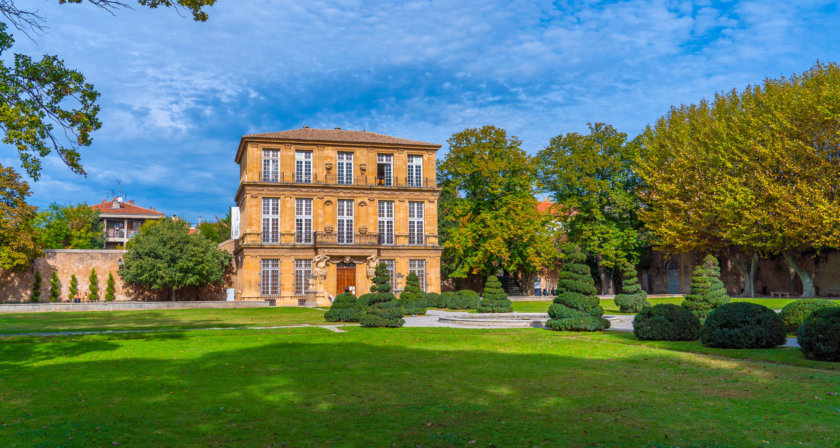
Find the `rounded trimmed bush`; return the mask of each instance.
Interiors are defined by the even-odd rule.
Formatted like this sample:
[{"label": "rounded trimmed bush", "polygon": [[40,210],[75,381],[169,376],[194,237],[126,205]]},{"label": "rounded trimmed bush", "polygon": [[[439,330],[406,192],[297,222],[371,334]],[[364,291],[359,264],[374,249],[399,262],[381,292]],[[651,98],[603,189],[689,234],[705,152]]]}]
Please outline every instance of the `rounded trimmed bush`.
[{"label": "rounded trimmed bush", "polygon": [[363,309],[368,307],[371,302],[371,301],[375,296],[375,294],[371,293],[365,293],[358,297],[357,302],[358,300],[359,307]]},{"label": "rounded trimmed bush", "polygon": [[441,295],[433,292],[428,292],[423,295],[424,300],[426,304],[426,307],[431,308],[438,308],[443,307],[440,305],[441,299],[440,299]]},{"label": "rounded trimmed bush", "polygon": [[457,297],[456,293],[452,291],[447,291],[442,293],[439,297],[438,306],[440,308],[453,308],[456,306],[455,302]]},{"label": "rounded trimmed bush", "polygon": [[399,302],[402,307],[405,314],[420,315],[426,315],[426,304],[423,293],[419,286],[419,277],[413,272],[411,272],[406,279],[406,286],[400,295]]},{"label": "rounded trimmed bush", "polygon": [[840,301],[824,299],[798,299],[784,306],[781,311],[780,316],[785,325],[788,332],[796,332],[799,327],[805,319],[809,317],[815,310],[832,307],[840,307]]},{"label": "rounded trimmed bush", "polygon": [[701,340],[704,345],[720,348],[770,348],[786,343],[786,332],[784,324],[778,314],[765,306],[746,302],[735,302],[716,307],[708,316],[701,331]]},{"label": "rounded trimmed bush", "polygon": [[803,353],[807,358],[826,361],[840,362],[840,307],[829,307],[816,310],[807,318],[803,321],[797,331],[797,339]]},{"label": "rounded trimmed bush", "polygon": [[623,279],[622,293],[617,295],[614,299],[614,303],[617,305],[622,313],[637,313],[646,307],[651,306],[647,299],[647,293],[641,287],[638,281],[638,276],[635,268],[630,262],[626,262],[622,265]]},{"label": "rounded trimmed bush", "polygon": [[465,309],[477,309],[479,305],[480,299],[479,295],[474,291],[464,289],[466,290],[460,290],[455,293],[445,293],[441,296],[446,296],[445,300],[446,300],[445,306],[449,309],[456,309],[460,310]]},{"label": "rounded trimmed bush", "polygon": [[586,257],[577,247],[571,246],[566,250],[564,261],[558,272],[558,293],[548,311],[550,318],[546,323],[546,328],[563,331],[595,331],[610,328],[610,322],[602,318],[603,312],[588,265],[584,264]]},{"label": "rounded trimmed bush", "polygon": [[391,287],[389,283],[390,277],[387,267],[384,263],[380,263],[375,270],[375,274],[371,288],[371,297],[367,300],[367,305],[362,314],[359,321],[362,327],[400,327],[404,324],[403,315],[403,310],[393,293],[391,293]]},{"label": "rounded trimmed bush", "polygon": [[482,313],[501,313],[512,312],[512,304],[504,290],[497,276],[491,274],[487,279],[482,297],[478,307],[477,312]]},{"label": "rounded trimmed bush", "polygon": [[324,314],[325,320],[332,322],[358,322],[360,317],[361,309],[356,297],[351,293],[345,292],[338,295],[334,300],[329,310]]},{"label": "rounded trimmed bush", "polygon": [[700,319],[692,312],[680,306],[673,304],[659,304],[654,306],[643,308],[635,317],[633,323],[633,332],[638,339],[643,340],[686,341],[699,340],[701,329]]}]

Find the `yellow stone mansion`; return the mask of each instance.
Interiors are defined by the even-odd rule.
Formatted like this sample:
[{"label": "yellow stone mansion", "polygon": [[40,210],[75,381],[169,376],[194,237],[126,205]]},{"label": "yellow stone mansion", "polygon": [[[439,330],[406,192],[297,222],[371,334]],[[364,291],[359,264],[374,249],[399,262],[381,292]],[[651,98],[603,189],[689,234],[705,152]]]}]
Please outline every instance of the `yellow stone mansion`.
[{"label": "yellow stone mansion", "polygon": [[376,264],[385,263],[389,270],[393,288],[398,291],[404,287],[405,277],[411,272],[417,273],[424,291],[440,292],[440,248],[437,235],[437,203],[440,190],[435,180],[436,152],[441,145],[405,139],[370,132],[305,127],[288,131],[247,135],[241,138],[235,160],[240,165],[240,183],[235,199],[240,215],[234,252],[237,274],[235,284],[235,300],[274,300],[278,306],[326,306],[338,293],[348,290],[358,295],[368,292]]}]

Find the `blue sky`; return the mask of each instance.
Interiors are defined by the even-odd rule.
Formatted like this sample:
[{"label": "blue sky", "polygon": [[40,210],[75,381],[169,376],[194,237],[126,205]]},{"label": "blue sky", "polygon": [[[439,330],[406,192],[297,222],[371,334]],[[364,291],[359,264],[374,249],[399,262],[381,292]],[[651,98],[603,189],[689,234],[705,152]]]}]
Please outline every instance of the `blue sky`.
[{"label": "blue sky", "polygon": [[[721,91],[805,70],[818,61],[840,61],[840,12],[837,1],[513,1],[509,0],[415,1],[354,1],[218,0],[207,23],[197,23],[173,10],[118,10],[115,15],[88,5],[56,5],[57,1],[20,0],[18,5],[38,7],[50,27],[32,41],[19,34],[13,51],[31,54],[52,53],[60,55],[68,66],[81,70],[101,93],[103,127],[94,136],[94,144],[82,151],[87,177],[72,174],[56,157],[47,159],[42,179],[33,185],[33,203],[42,207],[52,203],[99,202],[120,184],[125,195],[138,203],[195,221],[225,214],[237,189],[238,169],[233,160],[240,135],[308,126],[367,130],[443,144],[439,157],[445,154],[447,137],[463,128],[494,124],[523,139],[525,149],[534,154],[557,134],[585,130],[587,122],[604,121],[633,136],[675,104],[692,103]],[[0,157],[2,164],[20,166],[13,149],[7,147]]]}]

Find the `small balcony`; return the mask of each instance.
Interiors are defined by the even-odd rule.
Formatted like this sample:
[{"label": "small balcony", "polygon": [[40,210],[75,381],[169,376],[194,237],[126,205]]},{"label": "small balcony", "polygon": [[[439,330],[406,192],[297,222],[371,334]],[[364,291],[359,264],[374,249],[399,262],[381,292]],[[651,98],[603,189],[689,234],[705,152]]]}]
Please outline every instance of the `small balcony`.
[{"label": "small balcony", "polygon": [[303,185],[350,186],[372,188],[376,187],[393,188],[438,188],[434,178],[401,177],[397,176],[389,177],[372,175],[372,176],[355,175],[351,177],[339,176],[332,174],[320,175],[313,173],[308,176],[298,176],[296,172],[288,173],[281,172],[274,175],[261,172],[258,182],[268,184]]}]

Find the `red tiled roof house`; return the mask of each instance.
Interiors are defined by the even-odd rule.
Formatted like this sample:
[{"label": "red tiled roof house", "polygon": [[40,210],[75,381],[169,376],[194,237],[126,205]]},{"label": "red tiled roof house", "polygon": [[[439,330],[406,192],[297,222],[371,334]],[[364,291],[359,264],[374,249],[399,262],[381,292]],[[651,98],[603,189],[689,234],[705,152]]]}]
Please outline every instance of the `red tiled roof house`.
[{"label": "red tiled roof house", "polygon": [[100,220],[103,221],[106,241],[105,248],[112,249],[123,247],[125,243],[139,231],[142,224],[148,219],[162,219],[165,215],[161,212],[157,211],[153,208],[149,209],[135,205],[133,200],[126,202],[119,196],[110,201],[104,200],[100,203],[89,206],[100,213]]}]

